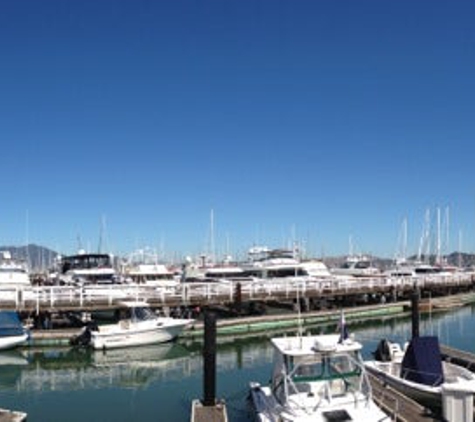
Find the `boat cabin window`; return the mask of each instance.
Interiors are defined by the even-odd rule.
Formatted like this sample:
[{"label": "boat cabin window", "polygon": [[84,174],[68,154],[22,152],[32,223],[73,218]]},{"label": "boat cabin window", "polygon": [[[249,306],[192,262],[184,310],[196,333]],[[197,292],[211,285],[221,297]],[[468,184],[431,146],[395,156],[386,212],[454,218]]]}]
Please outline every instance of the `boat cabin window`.
[{"label": "boat cabin window", "polygon": [[26,275],[26,270],[22,268],[6,267],[8,268],[0,267],[0,272],[15,273],[25,273]]},{"label": "boat cabin window", "polygon": [[132,308],[131,311],[131,319],[142,320],[146,320],[155,318],[156,316],[153,311],[149,308],[142,307],[138,307],[136,308]]},{"label": "boat cabin window", "polygon": [[109,255],[105,254],[87,254],[83,255],[78,255],[66,257],[62,259],[61,264],[61,270],[63,274],[70,270],[75,269],[85,269],[107,267],[111,267],[111,260]]},{"label": "boat cabin window", "polygon": [[296,382],[302,381],[327,380],[338,378],[344,378],[359,375],[360,373],[360,369],[354,360],[345,354],[346,355],[318,356],[312,357],[294,358],[291,364],[291,369],[292,379]]},{"label": "boat cabin window", "polygon": [[299,276],[303,276],[308,274],[301,268],[293,268],[289,268],[269,269],[267,272],[267,277],[270,278],[288,277]]}]

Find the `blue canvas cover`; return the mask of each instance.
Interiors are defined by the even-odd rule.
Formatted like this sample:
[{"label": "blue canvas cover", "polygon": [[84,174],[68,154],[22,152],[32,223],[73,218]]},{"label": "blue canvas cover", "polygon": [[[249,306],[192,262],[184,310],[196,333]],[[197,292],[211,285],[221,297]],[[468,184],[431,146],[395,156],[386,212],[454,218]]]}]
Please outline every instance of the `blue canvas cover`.
[{"label": "blue canvas cover", "polygon": [[443,383],[444,379],[441,355],[437,336],[422,336],[413,338],[409,344],[404,356],[401,367],[401,377],[414,382],[430,386],[437,386]]},{"label": "blue canvas cover", "polygon": [[25,330],[16,311],[0,311],[0,336],[4,337],[7,336],[16,336],[24,334]]}]

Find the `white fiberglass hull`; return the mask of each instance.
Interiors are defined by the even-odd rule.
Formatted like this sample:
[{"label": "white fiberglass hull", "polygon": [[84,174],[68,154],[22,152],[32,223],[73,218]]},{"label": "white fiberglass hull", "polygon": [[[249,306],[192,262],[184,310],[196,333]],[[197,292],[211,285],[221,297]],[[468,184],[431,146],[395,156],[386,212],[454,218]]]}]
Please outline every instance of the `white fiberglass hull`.
[{"label": "white fiberglass hull", "polygon": [[25,333],[24,334],[16,336],[4,336],[0,337],[0,350],[2,350],[11,349],[26,343],[28,339],[28,335],[29,334]]},{"label": "white fiberglass hull", "polygon": [[[475,376],[470,371],[447,362],[443,362],[445,377],[445,383],[438,386],[430,386],[414,382],[404,379],[399,376],[401,365],[397,362],[388,362],[368,361],[364,363],[367,371],[373,374],[398,391],[418,402],[428,407],[435,408],[440,408],[442,405],[442,386],[446,385],[455,386],[460,385],[460,387],[472,386],[475,387]],[[452,376],[449,375],[450,373],[457,374]]]},{"label": "white fiberglass hull", "polygon": [[181,333],[184,328],[192,322],[192,320],[167,318],[157,318],[159,319],[138,322],[122,321],[117,324],[100,326],[98,331],[91,331],[91,344],[94,349],[106,349],[145,345],[163,343],[173,340]]}]

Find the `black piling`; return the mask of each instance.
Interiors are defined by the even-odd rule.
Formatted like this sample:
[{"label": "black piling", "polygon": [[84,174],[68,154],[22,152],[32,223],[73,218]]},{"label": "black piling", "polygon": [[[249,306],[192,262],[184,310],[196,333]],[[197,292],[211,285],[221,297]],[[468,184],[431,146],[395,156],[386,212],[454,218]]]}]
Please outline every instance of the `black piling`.
[{"label": "black piling", "polygon": [[191,422],[228,422],[227,410],[224,401],[216,399],[216,317],[214,313],[206,311],[204,315],[204,347],[203,351],[204,365],[204,396],[203,400],[193,400],[192,405]]},{"label": "black piling", "polygon": [[239,316],[242,312],[242,287],[240,282],[238,282],[235,287],[234,298],[234,307],[235,311]]},{"label": "black piling", "polygon": [[416,285],[411,295],[411,301],[412,329],[412,338],[415,338],[419,337],[419,321],[420,317],[419,312],[419,305],[420,293],[419,289]]},{"label": "black piling", "polygon": [[203,406],[214,406],[216,403],[216,318],[215,314],[207,311],[204,318],[204,348],[203,352],[204,364],[204,393]]}]

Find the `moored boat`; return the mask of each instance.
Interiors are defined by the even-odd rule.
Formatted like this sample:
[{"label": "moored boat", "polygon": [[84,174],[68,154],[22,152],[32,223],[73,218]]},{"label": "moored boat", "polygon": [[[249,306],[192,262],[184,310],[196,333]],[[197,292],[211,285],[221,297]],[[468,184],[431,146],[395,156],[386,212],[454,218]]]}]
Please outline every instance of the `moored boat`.
[{"label": "moored boat", "polygon": [[363,362],[367,370],[381,379],[390,386],[427,407],[437,410],[442,409],[443,393],[444,389],[449,390],[457,389],[458,391],[475,392],[475,374],[469,370],[456,364],[442,360],[437,336],[414,337],[403,349],[399,344],[390,342],[386,339],[381,340],[374,354],[374,359]]},{"label": "moored boat", "polygon": [[28,269],[26,263],[12,257],[10,251],[0,251],[0,286],[21,287],[30,287],[31,285]]},{"label": "moored boat", "polygon": [[29,338],[29,332],[22,324],[17,313],[14,311],[0,311],[0,350],[12,349],[18,346],[23,345],[27,343]]},{"label": "moored boat", "polygon": [[340,335],[278,337],[271,340],[274,347],[274,366],[270,385],[264,386],[257,382],[250,382],[250,398],[256,417],[260,421],[350,421],[370,422],[375,421],[387,421],[391,420],[373,401],[371,387],[361,357],[362,344],[348,338],[343,340]]},{"label": "moored boat", "polygon": [[164,343],[171,341],[180,335],[184,328],[190,325],[195,320],[191,319],[164,317],[158,316],[145,302],[124,302],[122,308],[118,310],[117,322],[112,324],[98,325],[89,325],[84,331],[75,341],[76,344],[88,345],[95,349],[106,349]]}]

